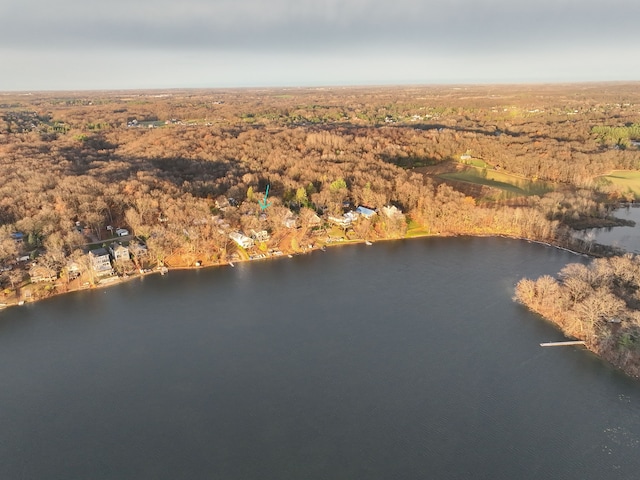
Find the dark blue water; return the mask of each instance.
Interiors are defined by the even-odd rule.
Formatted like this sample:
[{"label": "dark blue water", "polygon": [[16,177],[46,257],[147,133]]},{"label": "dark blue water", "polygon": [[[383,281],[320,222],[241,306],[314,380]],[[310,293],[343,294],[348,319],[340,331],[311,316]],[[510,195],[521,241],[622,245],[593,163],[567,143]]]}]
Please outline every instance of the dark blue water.
[{"label": "dark blue water", "polygon": [[562,338],[557,330],[512,301],[514,284],[522,277],[553,273],[578,257],[550,248],[510,239],[427,239],[338,248],[290,259],[150,277],[104,290],[81,292],[0,313],[0,479],[9,479],[405,479],[636,479],[640,470],[640,386],[578,347],[541,348],[538,343]]}]

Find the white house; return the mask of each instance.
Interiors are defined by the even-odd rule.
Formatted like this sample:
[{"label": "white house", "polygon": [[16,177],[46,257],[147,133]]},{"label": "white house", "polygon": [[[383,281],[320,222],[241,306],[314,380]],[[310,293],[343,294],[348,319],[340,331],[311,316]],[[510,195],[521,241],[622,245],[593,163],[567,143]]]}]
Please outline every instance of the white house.
[{"label": "white house", "polygon": [[396,207],[396,206],[391,205],[389,206],[384,206],[382,209],[383,214],[387,217],[392,218],[403,215],[401,210]]},{"label": "white house", "polygon": [[253,239],[239,232],[233,232],[229,234],[229,238],[241,247],[246,249],[253,247],[254,243]]},{"label": "white house", "polygon": [[255,241],[262,242],[268,241],[270,238],[270,236],[266,230],[262,230],[258,231],[252,230],[251,234],[253,239],[255,239]]},{"label": "white house", "polygon": [[118,243],[113,243],[109,246],[109,250],[114,260],[114,261],[123,260],[130,260],[130,253],[128,247]]},{"label": "white house", "polygon": [[328,215],[327,220],[331,223],[337,225],[343,228],[346,228],[352,225],[352,217],[342,216],[337,217],[339,216]]},{"label": "white house", "polygon": [[291,229],[297,228],[298,224],[297,217],[291,212],[290,211],[284,219],[283,219],[282,223],[286,228]]}]

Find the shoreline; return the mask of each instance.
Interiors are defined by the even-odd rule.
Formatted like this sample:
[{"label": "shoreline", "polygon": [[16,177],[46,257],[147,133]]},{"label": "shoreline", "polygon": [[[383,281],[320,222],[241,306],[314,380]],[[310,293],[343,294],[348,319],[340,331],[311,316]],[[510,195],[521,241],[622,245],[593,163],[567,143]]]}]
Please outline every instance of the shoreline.
[{"label": "shoreline", "polygon": [[[467,234],[417,234],[410,237],[396,238],[386,238],[378,239],[374,242],[362,239],[350,240],[339,242],[330,242],[321,246],[315,246],[302,252],[284,252],[280,255],[273,255],[261,258],[241,258],[234,261],[220,262],[197,266],[190,266],[168,267],[166,273],[162,273],[162,269],[157,267],[148,272],[138,273],[124,277],[109,277],[106,282],[90,286],[84,286],[50,294],[44,297],[33,300],[14,301],[10,303],[0,304],[0,312],[10,307],[23,306],[29,304],[33,304],[59,296],[71,293],[87,290],[100,290],[152,275],[164,275],[174,271],[196,270],[222,267],[226,266],[234,267],[233,263],[249,263],[255,261],[263,261],[274,260],[313,253],[315,251],[324,251],[328,248],[343,246],[369,244],[380,242],[388,242],[432,237],[436,238],[459,237],[482,238],[502,238],[523,241],[557,249],[579,256],[590,258],[598,258],[595,255],[569,249],[565,247],[544,241],[502,234]],[[604,352],[586,342],[585,349],[600,359],[606,362],[629,377],[638,380],[640,376],[633,374],[620,366]],[[563,335],[567,335],[561,324],[553,318],[549,317],[538,311],[527,307],[531,311],[556,327]]]},{"label": "shoreline", "polygon": [[34,299],[20,297],[7,303],[0,303],[0,312],[11,307],[22,306],[37,303],[55,297],[80,291],[104,289],[148,276],[160,274],[164,275],[174,271],[194,270],[216,268],[227,266],[232,267],[234,263],[248,263],[258,261],[266,261],[305,255],[318,251],[323,251],[327,249],[341,246],[360,245],[370,243],[399,241],[433,237],[438,238],[456,237],[491,238],[505,238],[533,243],[562,250],[575,255],[590,257],[596,257],[591,255],[547,242],[503,234],[417,234],[409,237],[395,238],[382,238],[372,241],[361,239],[353,239],[336,242],[328,242],[320,246],[315,246],[304,251],[284,251],[279,255],[273,255],[261,258],[242,258],[232,261],[217,262],[200,265],[167,267],[167,273],[162,273],[160,267],[153,268],[151,271],[124,276],[114,276],[106,278],[93,285],[78,287],[56,292],[40,298]]}]

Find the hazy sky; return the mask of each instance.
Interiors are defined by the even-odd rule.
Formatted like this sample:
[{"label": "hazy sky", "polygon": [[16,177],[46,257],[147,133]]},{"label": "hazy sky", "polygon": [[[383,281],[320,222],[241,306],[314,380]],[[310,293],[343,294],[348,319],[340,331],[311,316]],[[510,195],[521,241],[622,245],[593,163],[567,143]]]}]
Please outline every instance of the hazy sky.
[{"label": "hazy sky", "polygon": [[0,0],[0,90],[49,90],[192,87],[394,84],[640,80],[640,0],[631,0],[297,0]]}]

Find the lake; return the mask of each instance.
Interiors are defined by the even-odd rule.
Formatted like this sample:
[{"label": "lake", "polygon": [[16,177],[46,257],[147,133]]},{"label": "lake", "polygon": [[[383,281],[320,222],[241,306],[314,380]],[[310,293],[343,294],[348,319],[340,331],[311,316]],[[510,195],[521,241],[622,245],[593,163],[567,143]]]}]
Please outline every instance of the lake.
[{"label": "lake", "polygon": [[620,226],[604,228],[595,228],[577,232],[578,239],[594,241],[600,244],[618,247],[634,254],[640,254],[640,206],[630,206],[614,210],[611,214],[618,218],[634,221],[636,226]]},{"label": "lake", "polygon": [[432,238],[332,248],[305,256],[194,271],[172,271],[166,276],[151,276],[106,289],[79,292],[0,312],[0,478],[7,479],[361,479],[636,479],[640,470],[640,386],[580,347],[541,348],[538,343],[563,339],[558,330],[511,300],[518,279],[556,273],[567,263],[586,260],[555,248],[503,238]]}]

